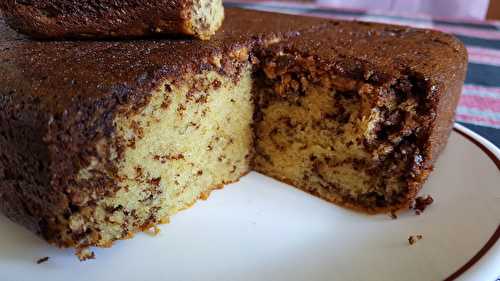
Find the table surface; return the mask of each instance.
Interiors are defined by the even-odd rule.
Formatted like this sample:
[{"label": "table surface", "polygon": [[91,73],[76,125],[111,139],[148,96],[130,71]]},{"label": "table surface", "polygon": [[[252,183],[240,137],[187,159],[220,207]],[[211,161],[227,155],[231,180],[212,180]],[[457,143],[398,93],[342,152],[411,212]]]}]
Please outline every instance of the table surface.
[{"label": "table surface", "polygon": [[489,140],[500,148],[500,21],[481,21],[433,18],[422,15],[403,15],[371,13],[365,11],[340,9],[336,7],[307,3],[297,3],[278,1],[260,1],[232,0],[225,2],[226,7],[238,7],[294,14],[317,16],[328,18],[369,21],[397,24],[423,28],[430,28],[453,34],[466,45],[469,56],[469,64],[467,76],[455,119],[460,123]]}]

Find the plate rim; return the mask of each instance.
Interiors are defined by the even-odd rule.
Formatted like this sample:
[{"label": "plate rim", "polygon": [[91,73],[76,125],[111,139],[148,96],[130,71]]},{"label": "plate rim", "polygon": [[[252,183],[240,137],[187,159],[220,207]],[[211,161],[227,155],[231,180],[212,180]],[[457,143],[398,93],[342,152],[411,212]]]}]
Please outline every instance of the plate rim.
[{"label": "plate rim", "polygon": [[[493,256],[494,254],[492,250],[495,248],[495,252],[500,252],[500,223],[492,235],[475,255],[470,258],[465,264],[460,267],[445,279],[443,281],[449,281],[456,280],[460,277],[473,274],[472,271],[477,272],[482,268],[489,266],[483,262],[485,256]],[[454,123],[453,131],[458,133],[462,137],[477,147],[481,149],[495,165],[500,172],[500,148],[496,147],[493,143],[464,126],[458,123]],[[492,278],[498,277],[496,276]]]}]

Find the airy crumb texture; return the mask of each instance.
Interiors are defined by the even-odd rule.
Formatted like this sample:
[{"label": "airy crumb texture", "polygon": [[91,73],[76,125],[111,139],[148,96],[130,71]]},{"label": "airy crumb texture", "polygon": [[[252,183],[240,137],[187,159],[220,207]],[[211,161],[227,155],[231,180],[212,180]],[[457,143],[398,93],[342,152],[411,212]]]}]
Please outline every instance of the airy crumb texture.
[{"label": "airy crumb texture", "polygon": [[38,264],[41,264],[46,262],[51,258],[49,257],[44,257],[39,259],[35,262]]},{"label": "airy crumb texture", "polygon": [[[189,207],[199,199],[206,198],[211,191],[237,180],[249,171],[253,143],[251,123],[254,109],[252,104],[250,70],[248,65],[241,73],[237,80],[233,80],[216,72],[207,72],[189,77],[183,77],[177,81],[166,81],[153,93],[149,104],[140,111],[131,115],[128,110],[116,117],[115,122],[118,129],[116,137],[121,144],[125,144],[116,174],[118,189],[114,196],[107,197],[94,203],[90,206],[80,207],[69,218],[70,235],[67,240],[78,239],[77,247],[86,247],[94,244],[103,247],[110,246],[113,241],[131,237],[134,233],[147,230],[159,223],[166,222],[171,215]],[[105,170],[97,159],[80,171],[78,180],[84,181]],[[117,157],[112,151],[107,157]]]},{"label": "airy crumb texture", "polygon": [[219,29],[223,22],[224,18],[224,9],[222,4],[222,0],[193,0],[192,4],[190,20],[188,24],[187,28],[189,32],[203,40],[208,40]]},{"label": "airy crumb texture", "polygon": [[258,89],[256,123],[256,151],[255,168],[261,172],[317,195],[327,200],[350,207],[370,211],[398,209],[405,203],[411,181],[417,177],[417,168],[422,159],[423,147],[419,144],[422,137],[418,131],[422,124],[421,118],[424,114],[425,106],[414,93],[407,89],[419,87],[417,83],[409,80],[402,80],[391,86],[371,84],[362,80],[350,79],[334,75],[322,69],[320,64],[310,57],[302,57],[291,54],[279,53],[264,60],[263,82]]},{"label": "airy crumb texture", "polygon": [[410,245],[414,245],[418,241],[422,239],[423,239],[423,235],[411,235],[410,237],[409,235],[408,242]]}]

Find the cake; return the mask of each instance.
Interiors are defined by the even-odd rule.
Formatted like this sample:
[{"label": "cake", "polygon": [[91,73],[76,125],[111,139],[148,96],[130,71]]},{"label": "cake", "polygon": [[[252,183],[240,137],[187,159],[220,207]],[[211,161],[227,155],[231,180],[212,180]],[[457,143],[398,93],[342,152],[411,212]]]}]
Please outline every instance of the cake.
[{"label": "cake", "polygon": [[221,25],[224,17],[224,11],[221,0],[176,0],[172,1],[166,0],[148,0],[144,1],[132,0],[102,0],[98,1],[92,0],[33,0],[27,1],[5,0],[0,2],[0,7],[8,24],[18,31],[36,38],[49,39],[76,38],[125,38],[151,36],[162,34],[175,35],[186,35],[195,36],[202,39],[209,39]]},{"label": "cake", "polygon": [[81,259],[90,258],[89,247],[109,247],[115,240],[125,239],[160,223],[168,222],[169,217],[208,196],[210,192],[238,179],[253,169],[345,207],[371,213],[392,212],[408,207],[425,181],[450,132],[467,65],[466,51],[461,43],[449,35],[434,31],[370,23],[335,21],[227,8],[225,21],[220,31],[209,41],[188,40],[84,41],[41,42],[29,40],[0,23],[0,209],[6,216],[59,247],[75,247]]}]

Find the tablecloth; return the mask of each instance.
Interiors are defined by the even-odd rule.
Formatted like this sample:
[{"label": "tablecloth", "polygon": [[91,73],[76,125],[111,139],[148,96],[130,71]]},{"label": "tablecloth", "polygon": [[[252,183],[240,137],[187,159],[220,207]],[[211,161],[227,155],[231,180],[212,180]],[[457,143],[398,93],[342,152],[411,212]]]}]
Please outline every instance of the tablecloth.
[{"label": "tablecloth", "polygon": [[233,0],[225,2],[226,7],[237,7],[294,14],[316,16],[328,18],[368,21],[398,24],[416,27],[434,29],[453,34],[466,45],[469,56],[469,64],[467,76],[457,111],[456,118],[458,122],[486,138],[500,148],[500,21],[481,21],[434,18],[423,15],[411,15],[371,13],[359,10],[346,10],[320,4],[304,4],[288,2]]}]

